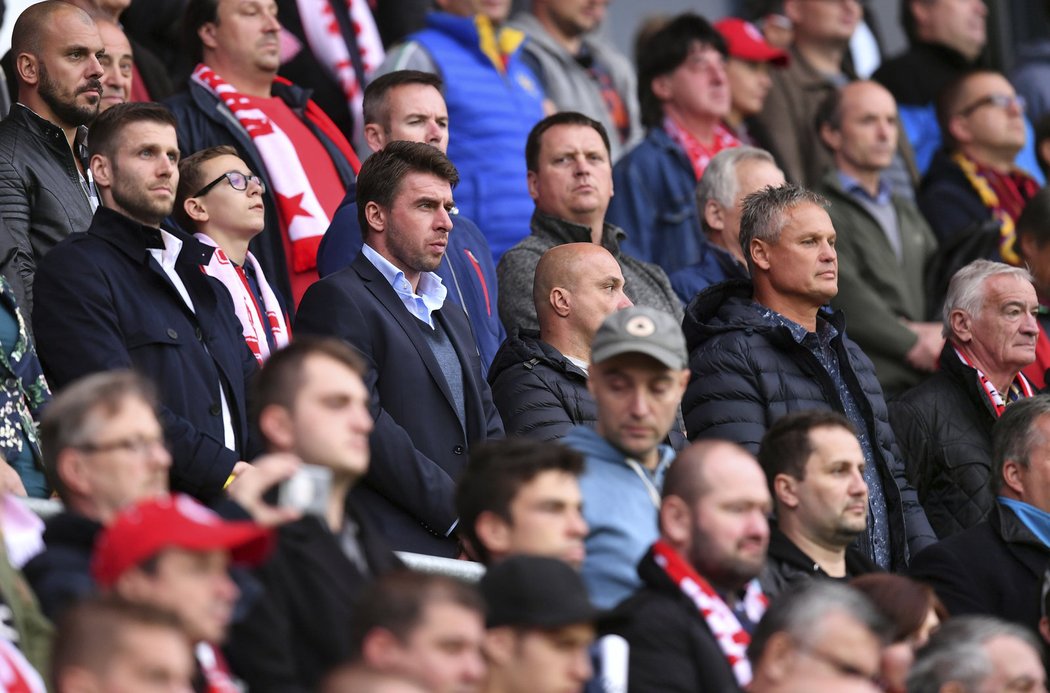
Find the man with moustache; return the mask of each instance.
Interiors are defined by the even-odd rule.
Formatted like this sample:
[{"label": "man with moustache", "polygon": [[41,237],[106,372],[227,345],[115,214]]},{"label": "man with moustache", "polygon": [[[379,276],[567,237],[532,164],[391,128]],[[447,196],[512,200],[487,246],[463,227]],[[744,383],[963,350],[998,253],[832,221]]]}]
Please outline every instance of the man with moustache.
[{"label": "man with moustache", "polygon": [[29,316],[33,306],[33,278],[40,259],[71,232],[87,230],[98,202],[91,185],[86,156],[87,126],[100,110],[103,42],[91,17],[81,9],[59,0],[50,0],[29,6],[17,19],[12,34],[12,50],[19,101],[0,125],[0,215],[4,220],[4,231],[0,236],[0,271],[11,285],[24,315]]},{"label": "man with moustache", "polygon": [[446,299],[448,290],[435,272],[447,250],[453,204],[452,189],[459,179],[455,167],[439,149],[423,142],[393,141],[366,160],[357,184],[357,207],[364,245],[350,266],[313,284],[303,298],[295,325],[296,332],[329,335],[346,340],[364,356],[369,367],[364,379],[369,390],[375,429],[371,436],[372,462],[355,496],[363,513],[374,517],[394,549],[453,557],[460,551],[453,535],[457,523],[454,500],[456,482],[467,462],[467,455],[473,444],[503,435],[503,427],[482,374],[481,364],[467,317],[461,308]]},{"label": "man with moustache", "polygon": [[624,637],[630,645],[629,690],[662,691],[736,691],[751,681],[751,667],[746,656],[751,633],[765,611],[767,600],[757,580],[765,560],[769,536],[768,514],[772,506],[762,470],[748,451],[725,441],[705,441],[689,447],[676,458],[667,474],[658,512],[660,535],[637,566],[643,586],[619,607],[611,619],[611,631]]},{"label": "man with moustache", "polygon": [[865,530],[868,513],[868,490],[863,477],[864,456],[852,427],[847,419],[837,412],[814,410],[786,415],[776,422],[763,438],[757,458],[766,475],[775,510],[775,518],[772,522],[768,561],[760,579],[765,593],[772,598],[793,585],[817,577],[845,579],[876,571],[877,567],[852,543]]},{"label": "man with moustache", "polygon": [[178,179],[178,150],[174,118],[167,108],[150,102],[117,105],[101,114],[93,125],[90,148],[92,172],[103,202],[86,233],[71,235],[46,257],[38,274],[37,292],[42,310],[35,313],[38,352],[50,382],[58,389],[84,374],[118,368],[134,368],[156,382],[160,401],[159,416],[172,451],[171,488],[208,499],[220,494],[236,469],[244,469],[249,447],[245,388],[257,366],[227,297],[218,295],[212,281],[201,270],[213,251],[189,235],[161,228],[161,222],[172,213]]}]

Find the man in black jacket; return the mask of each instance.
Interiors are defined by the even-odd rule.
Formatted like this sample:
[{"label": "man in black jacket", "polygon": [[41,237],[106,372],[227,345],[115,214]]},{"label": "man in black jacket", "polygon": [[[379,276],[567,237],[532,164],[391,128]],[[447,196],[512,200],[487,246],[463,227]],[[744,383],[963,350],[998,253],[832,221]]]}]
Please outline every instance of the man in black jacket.
[{"label": "man in black jacket", "polygon": [[766,517],[772,508],[763,473],[752,455],[735,444],[722,441],[697,443],[679,454],[666,475],[659,512],[660,538],[637,565],[643,586],[619,606],[608,628],[629,641],[629,690],[683,693],[700,691],[727,692],[746,687],[752,676],[746,650],[752,632],[764,613],[767,600],[756,579],[766,558],[769,530]]},{"label": "man in black jacket", "polygon": [[362,587],[373,577],[400,564],[378,533],[347,497],[369,465],[368,436],[374,426],[368,408],[368,393],[362,380],[366,368],[360,356],[338,339],[302,337],[271,357],[259,376],[256,391],[257,424],[271,452],[292,453],[328,481],[327,493],[300,519],[279,527],[275,555],[255,573],[266,590],[241,621],[234,624],[226,646],[231,665],[253,691],[290,693],[315,690],[323,675],[350,656],[349,624],[353,622],[353,606]]},{"label": "man in black jacket", "polygon": [[509,435],[549,441],[561,438],[575,425],[583,424],[593,427],[597,419],[597,408],[586,386],[592,341],[605,316],[633,304],[624,293],[624,279],[619,264],[608,250],[593,243],[570,243],[551,248],[544,253],[536,267],[532,293],[540,328],[538,333],[522,328],[513,333],[502,345],[489,370],[493,399]]},{"label": "man in black jacket", "polygon": [[0,238],[0,271],[12,286],[24,315],[29,318],[33,304],[32,285],[37,262],[71,232],[87,230],[98,203],[91,188],[86,153],[87,126],[97,115],[101,101],[103,69],[99,61],[105,46],[91,17],[81,9],[64,2],[51,0],[30,6],[17,19],[12,36],[12,50],[19,101],[0,125],[0,215],[4,220],[5,233]]},{"label": "man in black jacket", "polygon": [[1037,295],[1027,270],[979,259],[957,272],[949,284],[944,310],[944,331],[949,339],[940,357],[940,371],[890,404],[890,420],[908,467],[908,477],[914,484],[934,530],[941,539],[981,522],[995,503],[989,482],[992,472],[992,427],[1011,402],[1031,396],[1036,389],[1020,371],[1034,361],[1039,333]]},{"label": "man in black jacket", "polygon": [[778,417],[795,410],[830,409],[842,412],[856,429],[865,460],[864,475],[869,497],[869,524],[860,546],[882,569],[906,567],[909,549],[915,552],[936,540],[913,489],[908,483],[887,416],[885,401],[871,362],[847,335],[841,313],[830,313],[822,308],[839,290],[835,232],[821,196],[791,185],[765,189],[745,199],[741,223],[741,244],[753,281],[732,281],[717,285],[697,295],[688,306],[683,326],[690,352],[691,381],[682,404],[689,438],[719,438],[732,440],[755,452],[764,433]]},{"label": "man in black jacket", "polygon": [[878,568],[852,544],[865,530],[868,513],[868,489],[863,477],[864,456],[854,431],[846,418],[839,413],[825,410],[813,410],[786,415],[777,421],[763,438],[757,459],[765,472],[774,503],[776,520],[772,522],[768,560],[760,580],[765,593],[772,598],[791,585],[816,577],[846,579],[874,571]]},{"label": "man in black jacket", "polygon": [[1039,395],[1010,404],[993,428],[991,490],[996,499],[986,520],[935,544],[916,556],[910,569],[911,576],[930,584],[951,614],[987,614],[1023,625],[1038,636],[1042,579],[1050,557],[1050,533],[1046,517],[1050,510],[1050,397]]}]

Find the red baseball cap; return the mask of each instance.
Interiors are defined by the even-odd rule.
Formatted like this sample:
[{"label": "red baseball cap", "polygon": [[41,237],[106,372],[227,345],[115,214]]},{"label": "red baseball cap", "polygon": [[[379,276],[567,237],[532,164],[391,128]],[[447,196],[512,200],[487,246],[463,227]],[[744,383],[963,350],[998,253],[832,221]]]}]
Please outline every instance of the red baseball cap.
[{"label": "red baseball cap", "polygon": [[753,24],[742,19],[732,17],[719,20],[713,27],[720,33],[726,42],[729,56],[737,59],[754,62],[765,62],[780,66],[786,66],[790,59],[788,53],[769,44],[765,40],[760,30]]},{"label": "red baseball cap", "polygon": [[110,525],[103,529],[96,541],[91,564],[91,571],[98,584],[105,587],[111,586],[128,570],[151,558],[164,549],[177,548],[193,551],[229,550],[233,563],[256,566],[268,557],[274,542],[273,532],[251,521],[227,521],[189,496],[177,494],[163,497],[147,499],[121,511]]}]

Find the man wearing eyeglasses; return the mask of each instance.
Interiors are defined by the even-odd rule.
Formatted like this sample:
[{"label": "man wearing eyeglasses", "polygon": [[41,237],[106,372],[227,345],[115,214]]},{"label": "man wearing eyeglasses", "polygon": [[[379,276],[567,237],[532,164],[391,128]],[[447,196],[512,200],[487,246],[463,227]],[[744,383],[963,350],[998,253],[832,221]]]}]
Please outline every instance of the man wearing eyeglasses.
[{"label": "man wearing eyeglasses", "polygon": [[[993,71],[977,71],[959,78],[943,91],[937,105],[937,115],[944,143],[943,148],[935,154],[918,196],[919,206],[943,246],[962,233],[988,222],[997,223],[999,230],[996,258],[1018,267],[1022,262],[1015,246],[1014,224],[1027,202],[1039,189],[1039,183],[1013,162],[1026,141],[1025,104],[1005,77]],[[976,255],[963,261],[978,259]]]},{"label": "man wearing eyeglasses", "polygon": [[258,260],[249,250],[249,243],[265,228],[264,182],[251,172],[232,146],[216,146],[194,153],[179,163],[179,178],[174,215],[184,230],[191,231],[200,242],[215,249],[204,269],[205,273],[219,281],[230,294],[246,343],[261,366],[274,351],[288,344],[290,338],[285,300],[271,287]]},{"label": "man wearing eyeglasses", "polygon": [[200,267],[208,264],[213,250],[189,235],[160,228],[162,222],[172,212],[179,175],[177,165],[179,156],[174,117],[165,107],[150,102],[115,105],[96,119],[91,140],[91,168],[103,202],[86,233],[72,235],[53,250],[54,256],[37,270],[39,310],[35,324],[39,354],[49,381],[58,389],[86,373],[131,367],[155,381],[161,404],[159,416],[172,449],[171,488],[208,500],[219,495],[237,471],[246,469],[249,450],[245,386],[257,367],[227,297],[221,296]]}]

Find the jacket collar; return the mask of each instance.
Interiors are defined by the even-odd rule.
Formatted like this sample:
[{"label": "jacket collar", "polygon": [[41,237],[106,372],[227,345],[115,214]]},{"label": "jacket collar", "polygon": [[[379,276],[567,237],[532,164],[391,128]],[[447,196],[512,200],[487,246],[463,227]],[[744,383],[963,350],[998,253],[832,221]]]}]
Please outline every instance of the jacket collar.
[{"label": "jacket collar", "polygon": [[[70,151],[64,130],[55,124],[39,115],[27,106],[21,103],[16,103],[7,116],[37,134],[48,143],[64,152]],[[86,126],[79,126],[74,141],[74,150],[82,161],[86,161],[88,130]]]},{"label": "jacket collar", "polygon": [[[549,237],[561,244],[580,242],[591,242],[591,228],[559,218],[535,210],[530,223],[532,234]],[[603,226],[602,246],[618,257],[620,253],[620,244],[627,235],[623,229],[606,222]]]},{"label": "jacket collar", "polygon": [[[99,207],[87,232],[108,242],[136,262],[144,262],[148,260],[147,250],[164,248],[164,244],[160,229],[145,226],[114,210],[104,207]],[[206,265],[215,249],[202,243],[194,237],[174,229],[164,229],[184,243],[178,259],[178,264]]]},{"label": "jacket collar", "polygon": [[1025,525],[1012,510],[996,502],[989,513],[988,521],[992,529],[1008,544],[1029,546],[1035,548],[1044,553],[1050,553],[1048,549]]},{"label": "jacket collar", "polygon": [[[771,531],[768,552],[768,558],[781,561],[809,574],[815,576],[830,577],[821,567],[806,554],[785,534],[778,527],[775,522],[771,522]],[[845,551],[846,573],[849,578],[880,570],[868,557],[851,544]]]}]

